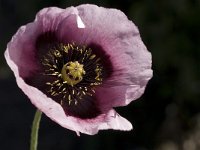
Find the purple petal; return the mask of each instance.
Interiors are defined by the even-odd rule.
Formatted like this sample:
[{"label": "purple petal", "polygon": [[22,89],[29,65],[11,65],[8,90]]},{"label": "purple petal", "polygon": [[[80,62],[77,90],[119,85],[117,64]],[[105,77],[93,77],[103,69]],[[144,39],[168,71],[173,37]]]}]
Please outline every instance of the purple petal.
[{"label": "purple petal", "polygon": [[49,98],[44,94],[36,88],[31,86],[27,85],[24,81],[19,75],[18,68],[14,62],[11,59],[9,55],[8,50],[6,50],[5,55],[5,57],[9,66],[10,66],[14,73],[17,81],[18,86],[20,87],[25,94],[29,97],[31,101],[37,108],[43,112],[50,118],[62,126],[69,129],[74,131],[92,135],[97,133],[99,131],[97,130],[109,129],[126,130],[130,130],[132,129],[132,125],[125,119],[117,114],[114,110],[110,110],[108,113],[100,115],[94,119],[87,119],[87,120],[75,118],[75,117],[66,116],[66,115],[61,105]]},{"label": "purple petal", "polygon": [[[149,79],[152,77],[151,62],[151,55],[147,50],[141,39],[137,28],[121,11],[114,9],[108,9],[91,5],[81,5],[76,8],[72,7],[65,9],[61,9],[53,7],[43,9],[38,13],[34,22],[21,27],[13,37],[7,48],[5,55],[7,62],[13,71],[15,75],[18,85],[29,98],[34,105],[53,120],[62,126],[71,130],[88,134],[94,134],[103,129],[108,129],[131,130],[132,126],[128,121],[117,114],[112,108],[115,106],[124,106],[141,96]],[[105,52],[112,64],[113,73],[104,81],[102,85],[96,89],[96,96],[98,100],[99,107],[103,113],[92,119],[81,119],[67,115],[61,105],[50,98],[36,88],[27,84],[25,81],[26,78],[30,78],[33,74],[38,72],[40,69],[39,61],[37,56],[39,52],[36,44],[39,36],[47,32],[55,33],[55,38],[64,43],[74,42],[79,45],[83,45],[87,46],[94,45],[100,45],[99,53]],[[79,24],[80,19],[83,24]],[[84,26],[86,28],[80,28]]]},{"label": "purple petal", "polygon": [[110,57],[114,70],[114,75],[104,83],[104,87],[97,89],[97,94],[100,98],[103,105],[100,107],[104,107],[123,106],[129,104],[133,100],[139,98],[143,93],[146,85],[148,81],[152,76],[151,63],[151,54],[147,50],[141,39],[138,29],[121,11],[114,9],[108,9],[100,7],[93,5],[82,5],[77,7],[79,14],[85,25],[85,29],[80,29],[75,25],[76,23],[75,17],[72,16],[63,21],[60,25],[59,31],[59,35],[61,39],[66,40],[66,42],[75,41],[80,44],[90,45],[92,43],[100,45],[103,49]]},{"label": "purple petal", "polygon": [[40,11],[37,15],[35,21],[32,23],[27,24],[26,26],[22,26],[13,37],[11,41],[8,45],[8,50],[10,54],[11,59],[13,60],[18,67],[20,76],[26,78],[26,77],[30,77],[34,72],[36,72],[40,69],[38,63],[37,53],[36,44],[37,38],[42,34],[49,31],[54,32],[56,31],[59,25],[59,24],[62,20],[70,15],[76,16],[73,11],[77,10],[73,7],[71,7],[66,9],[62,9],[54,7],[49,7],[51,8],[45,8]]}]

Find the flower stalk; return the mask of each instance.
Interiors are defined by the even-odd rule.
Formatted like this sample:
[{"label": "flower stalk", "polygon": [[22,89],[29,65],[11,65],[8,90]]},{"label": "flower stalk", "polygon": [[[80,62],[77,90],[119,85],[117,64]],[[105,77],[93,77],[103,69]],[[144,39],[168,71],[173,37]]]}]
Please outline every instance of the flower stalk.
[{"label": "flower stalk", "polygon": [[37,109],[37,111],[36,111],[32,125],[31,136],[30,146],[30,150],[37,150],[38,140],[38,134],[40,122],[41,118],[42,112]]}]

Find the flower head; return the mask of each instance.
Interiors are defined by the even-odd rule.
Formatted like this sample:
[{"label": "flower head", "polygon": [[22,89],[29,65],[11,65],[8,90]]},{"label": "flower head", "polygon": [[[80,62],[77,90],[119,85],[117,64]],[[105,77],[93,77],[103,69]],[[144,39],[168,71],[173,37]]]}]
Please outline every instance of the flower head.
[{"label": "flower head", "polygon": [[108,9],[92,5],[81,5],[76,7],[71,7],[64,9],[53,7],[43,9],[38,13],[34,22],[28,24],[20,28],[9,43],[6,50],[5,55],[8,64],[14,72],[18,85],[29,98],[34,105],[57,123],[64,127],[75,131],[78,133],[95,134],[101,129],[131,130],[132,126],[127,120],[116,113],[113,107],[124,106],[141,96],[149,79],[152,77],[151,62],[151,55],[146,49],[141,39],[137,28],[121,11],[114,9]]}]

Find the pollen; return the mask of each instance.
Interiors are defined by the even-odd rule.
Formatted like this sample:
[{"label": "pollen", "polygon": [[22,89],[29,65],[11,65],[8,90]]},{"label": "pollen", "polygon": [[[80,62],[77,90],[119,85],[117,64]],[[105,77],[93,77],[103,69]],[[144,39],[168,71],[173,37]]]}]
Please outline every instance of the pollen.
[{"label": "pollen", "polygon": [[83,77],[83,74],[84,76],[86,72],[85,71],[82,64],[81,64],[77,61],[73,62],[71,61],[67,63],[66,63],[63,67],[61,72],[63,80],[67,82],[66,83],[72,86],[73,86],[82,81]]},{"label": "pollen", "polygon": [[63,44],[61,43],[50,50],[44,57],[41,61],[44,69],[44,76],[51,76],[51,80],[46,82],[47,87],[47,93],[54,97],[57,97],[60,104],[77,105],[80,101],[84,100],[84,97],[92,97],[95,92],[96,87],[103,83],[103,71],[104,69],[101,63],[101,59],[94,53],[92,49],[84,47],[79,47],[74,44]]}]

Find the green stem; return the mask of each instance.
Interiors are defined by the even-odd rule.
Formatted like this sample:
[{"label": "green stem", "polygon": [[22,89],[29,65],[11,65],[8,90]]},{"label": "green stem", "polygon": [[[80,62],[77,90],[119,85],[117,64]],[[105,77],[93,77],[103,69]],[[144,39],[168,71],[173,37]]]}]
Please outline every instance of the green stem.
[{"label": "green stem", "polygon": [[38,134],[40,122],[42,113],[41,111],[37,110],[35,114],[34,119],[32,124],[31,137],[30,150],[37,150],[38,140]]}]

